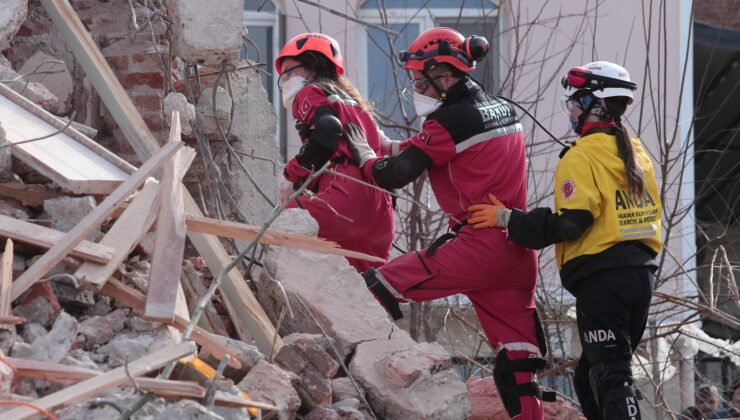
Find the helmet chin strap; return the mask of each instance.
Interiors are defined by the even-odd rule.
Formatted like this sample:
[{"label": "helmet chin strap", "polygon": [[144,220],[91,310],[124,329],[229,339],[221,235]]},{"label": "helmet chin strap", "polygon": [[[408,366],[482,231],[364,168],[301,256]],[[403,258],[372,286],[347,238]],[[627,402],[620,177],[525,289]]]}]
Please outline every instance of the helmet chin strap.
[{"label": "helmet chin strap", "polygon": [[447,96],[447,95],[446,91],[443,91],[432,78],[427,72],[426,70],[421,70],[422,75],[424,76],[427,81],[435,90],[438,93],[439,97],[440,102],[444,102]]},{"label": "helmet chin strap", "polygon": [[578,119],[578,124],[575,131],[579,134],[582,134],[581,130],[585,122],[585,119],[589,116],[591,111],[595,105],[597,100],[590,92],[588,95],[578,100],[579,106],[581,105],[581,100],[587,97],[591,98],[590,102],[585,109],[581,107],[582,112]]}]

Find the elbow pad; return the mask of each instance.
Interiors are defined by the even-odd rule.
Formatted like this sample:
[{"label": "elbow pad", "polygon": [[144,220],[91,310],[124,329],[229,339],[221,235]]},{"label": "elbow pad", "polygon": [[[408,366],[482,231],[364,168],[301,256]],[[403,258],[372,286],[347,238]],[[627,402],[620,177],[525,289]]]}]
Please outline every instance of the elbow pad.
[{"label": "elbow pad", "polygon": [[317,144],[328,150],[335,151],[338,146],[339,140],[343,134],[343,129],[341,121],[335,115],[333,110],[328,106],[318,107],[314,115],[312,127],[308,137],[309,141]]},{"label": "elbow pad", "polygon": [[433,160],[417,147],[411,146],[395,156],[378,160],[374,163],[372,171],[373,178],[379,186],[388,189],[393,189],[400,188],[404,186],[415,179],[425,171],[433,166]]}]

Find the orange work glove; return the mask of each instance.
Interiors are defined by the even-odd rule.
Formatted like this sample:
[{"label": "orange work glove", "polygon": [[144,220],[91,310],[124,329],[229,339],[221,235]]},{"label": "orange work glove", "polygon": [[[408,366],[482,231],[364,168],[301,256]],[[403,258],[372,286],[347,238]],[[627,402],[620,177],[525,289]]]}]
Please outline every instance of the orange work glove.
[{"label": "orange work glove", "polygon": [[497,198],[494,194],[489,193],[488,196],[492,204],[475,204],[468,207],[469,216],[467,220],[468,224],[472,225],[476,229],[480,229],[492,227],[507,227],[509,217],[511,210],[507,209]]}]

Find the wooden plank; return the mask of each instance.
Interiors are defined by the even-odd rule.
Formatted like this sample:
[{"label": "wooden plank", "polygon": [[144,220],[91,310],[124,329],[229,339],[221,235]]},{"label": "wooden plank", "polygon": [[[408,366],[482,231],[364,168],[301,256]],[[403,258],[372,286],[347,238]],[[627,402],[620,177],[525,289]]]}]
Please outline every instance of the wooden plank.
[{"label": "wooden plank", "polygon": [[279,408],[271,404],[248,400],[236,395],[230,395],[223,392],[217,391],[214,399],[214,403],[220,406],[250,408],[257,408],[262,410],[275,411],[279,410]]},{"label": "wooden plank", "polygon": [[[238,357],[240,353],[239,349],[234,348],[228,344],[225,338],[208,332],[197,326],[193,330],[191,338],[210,354],[219,359],[223,358],[227,354],[230,356],[229,365],[237,369],[241,367]],[[108,296],[117,300],[122,304],[131,308],[138,313],[143,313],[145,302],[145,296],[139,291],[127,286],[115,278],[111,278],[103,287],[101,291]],[[173,325],[180,330],[183,330],[190,321],[177,315],[173,321]]]},{"label": "wooden plank", "polygon": [[[31,244],[43,248],[48,249],[53,247],[62,240],[66,234],[60,231],[0,214],[0,236],[11,238],[21,242]],[[71,250],[70,255],[84,260],[104,264],[111,260],[114,254],[114,248],[110,247],[105,244],[99,244],[86,240],[82,240]]]},{"label": "wooden plank", "polygon": [[27,322],[26,318],[10,315],[6,315],[8,316],[0,316],[0,324],[15,325],[21,324]]},{"label": "wooden plank", "polygon": [[[151,157],[160,147],[151,133],[123,88],[69,3],[63,0],[40,0],[43,6],[58,29],[94,87],[126,138],[140,159],[145,160]],[[271,354],[276,330],[237,270],[232,270],[225,277],[220,289],[227,309],[240,338],[246,341],[253,338],[258,348],[265,354]],[[232,260],[225,249],[216,237],[193,232],[187,235],[204,260],[215,277]],[[185,213],[200,217],[204,217],[190,193],[184,193]],[[278,337],[275,343],[277,348],[282,347],[282,340]]]},{"label": "wooden plank", "polygon": [[[194,149],[186,148],[180,150],[171,160],[166,163],[161,192],[161,201],[155,234],[155,241],[150,272],[144,317],[151,320],[170,322],[174,319],[179,294],[184,304],[184,294],[180,285],[180,278],[187,231],[182,196],[182,180],[195,155]],[[180,121],[174,112],[170,130],[170,141],[180,141]]]},{"label": "wooden plank", "polygon": [[[105,372],[85,368],[35,360],[8,357],[5,362],[14,369],[15,376],[21,378],[44,380],[51,383],[64,384],[71,384],[104,374]],[[154,392],[162,396],[171,396],[201,398],[205,395],[205,389],[197,383],[191,381],[169,380],[155,378],[142,377],[135,379],[141,390]]]},{"label": "wooden plank", "polygon": [[[38,115],[46,112],[5,86],[0,86],[0,118],[6,131],[6,140],[13,145],[11,149],[12,154],[42,174],[68,190],[80,194],[108,194],[127,178],[129,174],[111,161],[120,159],[100,146],[87,147],[95,142],[89,139],[83,144],[69,134],[74,130],[68,127],[62,133],[58,124],[52,124]],[[39,141],[23,143],[23,140],[49,136]],[[76,132],[77,138],[85,138],[82,134]],[[25,109],[22,104],[32,104]],[[50,114],[43,114],[50,118]]]},{"label": "wooden plank", "polygon": [[141,190],[101,240],[99,244],[115,248],[112,256],[106,264],[83,263],[73,275],[80,280],[81,287],[97,290],[101,288],[140,241],[147,232],[154,222],[159,202],[159,195],[160,187],[158,182],[150,177]]},{"label": "wooden plank", "polygon": [[[294,235],[268,229],[265,235],[261,238],[260,243],[271,245],[281,246],[328,254],[337,255],[364,260],[384,263],[386,260],[381,258],[354,251],[339,248],[337,244],[317,238],[301,235]],[[187,227],[194,231],[248,241],[254,239],[259,231],[259,227],[240,223],[209,218],[201,218],[190,216],[187,220]]]},{"label": "wooden plank", "polygon": [[[88,379],[34,401],[33,404],[47,410],[52,410],[87,399],[92,396],[106,392],[129,381],[125,368],[123,366]],[[128,370],[132,377],[136,377],[160,368],[170,362],[193,354],[196,349],[192,342],[183,342],[173,346],[165,348],[136,360],[128,364]],[[39,413],[33,409],[26,407],[19,407],[3,413],[3,419],[10,420],[30,418]]]},{"label": "wooden plank", "polygon": [[54,246],[30,267],[14,282],[12,290],[12,298],[16,299],[50,270],[70,252],[82,239],[88,235],[106,219],[110,216],[117,205],[124,200],[159,167],[163,162],[170,158],[183,144],[174,142],[168,144],[151,159],[147,161],[99,205],[88,214]]},{"label": "wooden plank", "polygon": [[[0,317],[5,317],[12,316],[12,311],[10,294],[12,286],[12,277],[13,247],[13,240],[7,239],[1,262],[0,263]],[[0,323],[0,329],[6,329],[15,332],[14,323]]]}]

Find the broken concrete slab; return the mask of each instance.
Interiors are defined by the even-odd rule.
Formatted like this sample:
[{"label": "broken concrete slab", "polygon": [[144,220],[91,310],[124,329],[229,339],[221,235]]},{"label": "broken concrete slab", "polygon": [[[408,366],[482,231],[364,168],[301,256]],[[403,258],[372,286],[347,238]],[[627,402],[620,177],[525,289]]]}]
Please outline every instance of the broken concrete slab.
[{"label": "broken concrete slab", "polygon": [[154,419],[157,420],[180,420],[184,419],[201,420],[224,420],[224,418],[203,406],[192,400],[187,399],[183,399],[169,406]]},{"label": "broken concrete slab", "polygon": [[180,119],[182,134],[189,137],[192,133],[191,121],[195,120],[195,108],[193,104],[189,103],[186,97],[181,93],[173,91],[166,96],[163,101],[163,107],[165,122],[169,125],[172,112],[177,111],[179,115]]},{"label": "broken concrete slab", "polygon": [[177,331],[167,327],[162,326],[154,330],[143,333],[139,333],[131,331],[126,331],[115,335],[113,339],[106,344],[99,347],[91,356],[95,354],[105,357],[109,366],[112,368],[123,366],[127,360],[134,360],[138,359],[163,348],[177,344],[180,340],[180,336]]},{"label": "broken concrete slab", "polygon": [[32,212],[28,208],[24,206],[18,201],[14,199],[7,197],[3,197],[0,201],[0,214],[22,220],[27,221],[31,218]]},{"label": "broken concrete slab", "polygon": [[334,402],[345,401],[350,399],[354,399],[360,401],[366,396],[366,393],[360,384],[357,384],[362,394],[360,395],[349,377],[334,378],[331,383]]},{"label": "broken concrete slab", "polygon": [[314,367],[324,378],[331,379],[335,376],[340,366],[329,353],[330,350],[328,341],[322,335],[314,334],[293,333],[284,338],[284,345],[282,349],[293,347],[302,355],[304,359]]},{"label": "broken concrete slab", "polygon": [[[449,354],[438,344],[419,344],[413,341],[407,333],[394,325],[385,311],[368,290],[362,277],[341,257],[310,253],[291,249],[272,247],[264,259],[265,267],[257,285],[260,301],[274,317],[284,305],[284,293],[288,296],[295,318],[283,320],[283,333],[294,331],[320,333],[322,329],[333,339],[342,358],[353,355],[349,367],[351,373],[367,392],[369,402],[380,417],[391,419],[463,419],[471,412],[466,387],[451,367]],[[315,226],[305,219],[310,217],[306,211],[285,212],[278,225],[304,226],[307,231]],[[310,401],[302,391],[303,402]],[[280,290],[277,281],[283,286]]]},{"label": "broken concrete slab", "polygon": [[[386,312],[367,289],[364,280],[344,258],[330,255],[307,252],[293,249],[272,247],[265,257],[265,267],[257,283],[258,298],[270,316],[275,320],[285,303],[284,292],[288,296],[295,318],[286,317],[281,331],[285,336],[291,332],[299,332],[320,334],[321,330],[301,302],[303,302],[334,342],[342,358],[350,354],[359,343],[376,340],[387,340],[395,327]],[[276,226],[292,225],[294,233],[308,233],[295,231],[301,226],[310,229],[317,226],[306,210],[293,209],[279,216]],[[275,283],[272,279],[277,280],[280,284]]]},{"label": "broken concrete slab", "polygon": [[[368,393],[368,399],[374,410],[379,416],[390,419],[463,419],[469,416],[471,409],[465,386],[458,376],[449,366],[437,362],[437,356],[447,352],[436,343],[422,343],[426,346],[415,343],[404,330],[395,330],[390,340],[376,340],[359,344],[356,348],[355,356],[349,366],[350,371]],[[398,361],[408,358],[404,354],[410,354],[409,359],[417,358],[422,359],[425,352],[431,353],[428,363],[417,360],[418,372],[413,374],[414,379],[406,386],[400,386],[409,375],[407,370],[392,375],[388,374],[398,366]]]},{"label": "broken concrete slab", "polygon": [[253,400],[267,402],[279,407],[278,416],[280,420],[288,420],[294,418],[301,404],[299,396],[294,387],[298,380],[297,376],[291,372],[286,371],[261,359],[249,372],[245,378],[238,385],[239,388],[247,393]]},{"label": "broken concrete slab", "polygon": [[22,299],[19,305],[13,309],[13,313],[17,316],[25,318],[27,322],[36,322],[48,329],[60,310],[61,306],[49,282],[36,283],[27,294]]},{"label": "broken concrete slab", "polygon": [[[274,107],[269,101],[262,84],[260,75],[255,69],[246,69],[233,73],[232,78],[232,91],[234,102],[234,120],[231,128],[232,146],[236,150],[256,157],[239,154],[239,157],[249,171],[255,182],[274,204],[278,201],[277,193],[281,170],[278,162],[282,161],[276,135],[278,122]],[[247,223],[259,225],[266,220],[273,208],[256,189],[233,156],[223,151],[223,162],[218,162],[230,175],[223,178],[228,188],[241,208],[246,213]]]},{"label": "broken concrete slab", "polygon": [[[0,150],[0,182],[6,182],[13,179],[12,164],[12,158],[11,151],[10,147],[2,147]],[[0,121],[0,146],[7,144],[5,129]]]},{"label": "broken concrete slab", "polygon": [[25,20],[28,12],[28,0],[7,0],[2,2],[2,7],[0,7],[0,50],[6,49],[9,45],[14,36]]},{"label": "broken concrete slab", "polygon": [[47,361],[57,363],[61,361],[69,352],[76,337],[79,324],[75,318],[62,310],[57,316],[49,333],[36,339],[33,344],[30,358],[34,360]]},{"label": "broken concrete slab", "polygon": [[84,347],[87,350],[91,350],[96,346],[108,343],[114,336],[114,330],[110,323],[105,317],[99,316],[95,316],[82,321],[79,326],[77,333],[85,338]]},{"label": "broken concrete slab", "polygon": [[[227,366],[224,372],[224,376],[232,380],[236,383],[240,382],[251,369],[261,360],[265,360],[265,356],[261,353],[257,347],[243,342],[239,340],[235,340],[224,336],[222,339],[228,347],[238,349],[238,359],[241,364],[241,368],[237,369]],[[205,359],[216,367],[219,362],[216,358],[209,356]]]},{"label": "broken concrete slab", "polygon": [[1,360],[0,361],[0,397],[7,398],[11,393],[13,382],[13,369],[8,365]]},{"label": "broken concrete slab", "polygon": [[0,53],[0,80],[13,80],[13,82],[6,84],[9,88],[48,111],[53,112],[57,111],[59,106],[59,98],[47,89],[43,84],[36,82],[28,82],[15,71],[8,60]]},{"label": "broken concrete slab", "polygon": [[324,407],[317,407],[308,413],[304,418],[304,420],[342,420],[342,417],[334,410],[330,408]]},{"label": "broken concrete slab", "polygon": [[217,0],[206,2],[194,0],[165,0],[169,16],[173,22],[171,27],[173,40],[173,49],[175,54],[187,63],[194,64],[218,66],[224,60],[231,64],[235,64],[241,48],[241,34],[243,22],[243,2],[239,0]]},{"label": "broken concrete slab", "polygon": [[[51,217],[52,221],[52,227],[57,230],[64,232],[68,232],[74,228],[82,219],[95,209],[97,204],[95,200],[92,196],[74,197],[63,196],[63,197],[54,198],[45,200],[43,205],[45,213]],[[98,228],[85,239],[97,242],[103,237],[102,233]]]},{"label": "broken concrete slab", "polygon": [[204,89],[195,108],[201,124],[200,126],[204,134],[211,136],[220,136],[217,125],[217,119],[224,133],[228,131],[231,111],[231,98],[226,90],[220,86],[215,89],[216,93],[215,102],[215,116],[214,113],[214,104],[213,100],[214,88],[208,88]]},{"label": "broken concrete slab", "polygon": [[22,325],[22,329],[20,334],[23,339],[28,343],[33,343],[39,338],[44,336],[48,334],[48,332],[44,326],[36,322],[28,322]]}]

